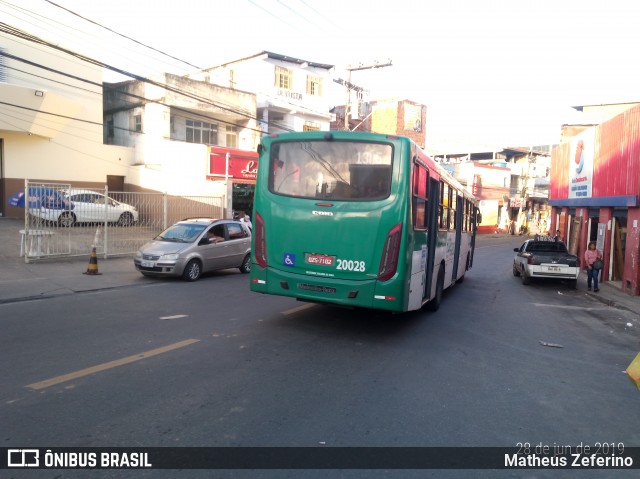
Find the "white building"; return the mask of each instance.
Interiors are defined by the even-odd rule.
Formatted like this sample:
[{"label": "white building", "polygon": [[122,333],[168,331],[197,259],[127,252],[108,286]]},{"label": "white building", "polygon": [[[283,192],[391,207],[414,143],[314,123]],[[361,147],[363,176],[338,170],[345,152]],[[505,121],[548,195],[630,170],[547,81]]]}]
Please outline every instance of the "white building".
[{"label": "white building", "polygon": [[8,198],[24,187],[25,179],[52,182],[81,182],[85,186],[100,187],[107,185],[113,190],[122,190],[126,184],[136,183],[136,174],[130,149],[103,145],[102,112],[102,69],[47,46],[41,45],[13,35],[0,32],[0,215],[12,217],[24,216],[24,209],[8,206]]},{"label": "white building", "polygon": [[188,77],[203,81],[256,93],[258,126],[266,134],[288,131],[329,130],[329,124],[332,117],[329,110],[334,106],[329,92],[334,88],[331,75],[335,66],[326,64],[316,63],[267,51],[263,51],[257,54],[193,73]]},{"label": "white building", "polygon": [[102,85],[102,69],[58,50],[7,34],[0,34],[0,131],[0,214],[15,217],[23,216],[24,209],[9,206],[6,200],[24,186],[25,179],[62,183],[92,188],[103,188],[106,184],[110,191],[158,191],[176,195],[197,195],[226,196],[229,210],[238,185],[211,177],[211,146],[254,152],[263,134],[285,131],[328,130],[333,105],[327,92],[335,88],[330,77],[333,66],[265,52],[183,77],[165,73],[146,81],[136,80]]},{"label": "white building", "polygon": [[255,151],[260,140],[261,130],[256,127],[256,98],[254,94],[176,75],[163,73],[145,81],[137,80],[104,84],[104,142],[133,148],[135,165],[141,169],[138,185],[142,188],[164,191],[177,195],[209,195],[230,197],[231,189],[229,184],[223,181],[211,181],[207,179],[210,145],[250,151]]}]

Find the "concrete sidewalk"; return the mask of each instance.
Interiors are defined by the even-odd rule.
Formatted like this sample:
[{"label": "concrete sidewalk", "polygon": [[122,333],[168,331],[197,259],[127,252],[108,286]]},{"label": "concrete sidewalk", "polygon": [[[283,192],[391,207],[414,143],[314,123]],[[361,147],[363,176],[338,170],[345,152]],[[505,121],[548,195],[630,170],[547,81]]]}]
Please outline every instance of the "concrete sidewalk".
[{"label": "concrete sidewalk", "polygon": [[107,259],[98,259],[98,270],[100,275],[84,275],[88,268],[90,251],[85,257],[47,259],[25,264],[25,259],[20,256],[20,230],[24,228],[24,221],[0,217],[0,303],[6,303],[74,293],[136,285],[149,284],[148,280],[135,270],[131,256],[118,257]]},{"label": "concrete sidewalk", "polygon": [[[599,281],[599,292],[587,291],[587,275],[584,269],[579,275],[577,290],[592,298],[609,306],[628,310],[632,312],[640,315],[640,296],[631,296],[622,292],[620,288],[616,286],[616,283],[605,282]],[[525,236],[511,235],[505,233],[491,234],[477,235],[476,245],[489,244],[493,242],[504,242],[512,238],[514,247],[518,247],[529,237]]]}]

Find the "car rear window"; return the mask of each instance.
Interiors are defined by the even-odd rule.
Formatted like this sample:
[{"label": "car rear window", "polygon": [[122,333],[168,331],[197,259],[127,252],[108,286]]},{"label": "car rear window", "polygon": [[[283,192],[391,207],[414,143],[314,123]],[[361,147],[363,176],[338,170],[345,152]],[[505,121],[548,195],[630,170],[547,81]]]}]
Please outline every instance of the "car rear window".
[{"label": "car rear window", "polygon": [[566,253],[568,252],[565,244],[561,242],[543,242],[541,243],[529,243],[526,250],[528,252],[551,252]]}]

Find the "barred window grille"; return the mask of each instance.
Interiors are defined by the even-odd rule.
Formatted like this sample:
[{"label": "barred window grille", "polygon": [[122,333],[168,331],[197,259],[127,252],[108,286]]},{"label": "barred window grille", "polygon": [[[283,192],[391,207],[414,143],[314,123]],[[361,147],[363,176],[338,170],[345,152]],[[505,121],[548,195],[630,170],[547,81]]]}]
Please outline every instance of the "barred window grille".
[{"label": "barred window grille", "polygon": [[4,54],[7,51],[3,48],[0,48],[0,82],[7,82],[8,80],[7,70],[6,65],[6,58]]}]

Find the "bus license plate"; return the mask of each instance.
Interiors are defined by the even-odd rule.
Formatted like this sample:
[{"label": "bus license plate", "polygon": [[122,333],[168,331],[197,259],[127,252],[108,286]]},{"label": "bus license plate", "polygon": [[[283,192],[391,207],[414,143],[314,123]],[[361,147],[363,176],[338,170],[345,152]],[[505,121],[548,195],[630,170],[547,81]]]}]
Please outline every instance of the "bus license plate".
[{"label": "bus license plate", "polygon": [[334,294],[336,293],[336,288],[332,287],[321,286],[301,283],[297,284],[298,289],[323,293]]},{"label": "bus license plate", "polygon": [[335,262],[335,256],[326,255],[318,254],[306,254],[306,263],[311,264],[325,266],[333,266]]}]

